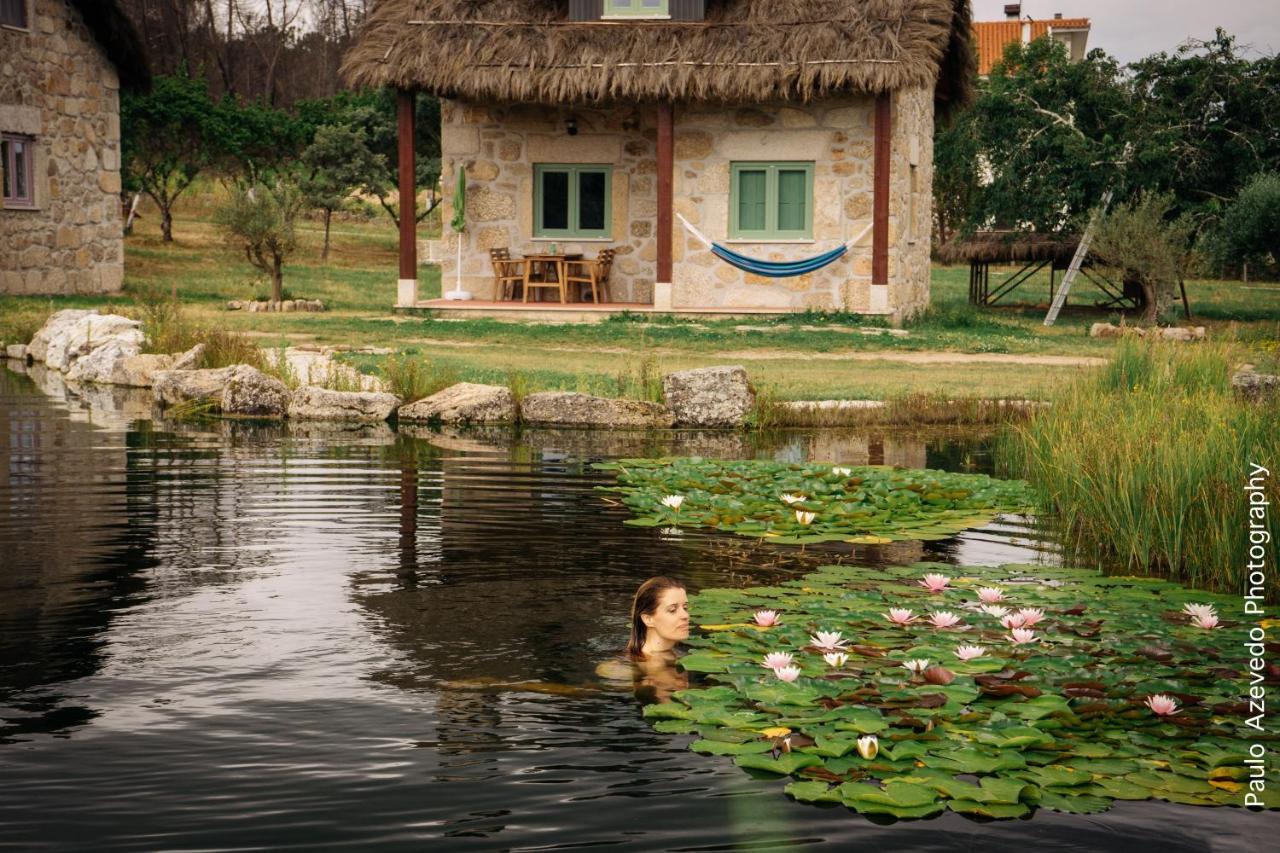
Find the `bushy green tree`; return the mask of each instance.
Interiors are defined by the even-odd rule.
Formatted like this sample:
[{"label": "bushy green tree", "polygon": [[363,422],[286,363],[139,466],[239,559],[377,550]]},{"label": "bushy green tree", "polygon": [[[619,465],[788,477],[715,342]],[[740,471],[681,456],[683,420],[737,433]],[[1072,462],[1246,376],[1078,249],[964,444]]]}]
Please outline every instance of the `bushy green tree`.
[{"label": "bushy green tree", "polygon": [[1093,255],[1120,272],[1125,280],[1136,281],[1142,288],[1145,299],[1144,323],[1154,324],[1170,307],[1193,262],[1191,247],[1194,226],[1189,214],[1173,219],[1174,197],[1168,193],[1140,192],[1134,200],[1116,204],[1100,223],[1092,245]]},{"label": "bushy green tree", "polygon": [[1221,217],[1206,238],[1206,252],[1220,271],[1237,271],[1248,265],[1272,275],[1280,271],[1280,174],[1270,172],[1257,174],[1226,207]]},{"label": "bushy green tree", "polygon": [[214,218],[232,248],[243,253],[248,261],[270,279],[272,286],[272,300],[283,300],[283,271],[285,263],[298,247],[296,222],[306,207],[306,199],[296,180],[286,170],[253,182],[239,181],[232,184],[228,198],[215,212]]},{"label": "bushy green tree", "polygon": [[352,192],[377,180],[377,176],[385,170],[384,157],[370,150],[364,128],[357,126],[323,125],[316,129],[312,143],[304,151],[302,157],[303,175],[302,188],[309,205],[323,212],[324,234],[322,261],[328,261],[330,249],[330,234],[332,214],[342,206]]}]

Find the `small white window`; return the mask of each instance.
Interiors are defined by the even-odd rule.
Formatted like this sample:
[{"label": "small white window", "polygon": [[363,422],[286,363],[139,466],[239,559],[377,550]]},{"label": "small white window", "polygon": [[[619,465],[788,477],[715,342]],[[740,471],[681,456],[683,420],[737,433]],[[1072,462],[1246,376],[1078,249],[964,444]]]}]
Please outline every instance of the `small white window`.
[{"label": "small white window", "polygon": [[603,18],[623,17],[632,18],[664,19],[669,18],[669,0],[604,0]]}]

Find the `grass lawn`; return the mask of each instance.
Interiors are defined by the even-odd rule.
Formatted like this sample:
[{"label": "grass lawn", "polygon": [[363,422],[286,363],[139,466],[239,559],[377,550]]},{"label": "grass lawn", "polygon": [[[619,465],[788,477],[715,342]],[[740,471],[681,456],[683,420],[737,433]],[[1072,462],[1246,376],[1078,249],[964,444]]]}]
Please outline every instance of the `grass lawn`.
[{"label": "grass lawn", "polygon": [[[0,338],[7,342],[29,339],[29,329],[51,311],[66,307],[130,306],[175,292],[191,320],[254,336],[264,347],[303,343],[387,347],[428,357],[432,371],[462,380],[518,382],[528,391],[555,388],[631,394],[651,373],[728,362],[746,363],[753,380],[782,399],[841,398],[888,398],[918,392],[965,396],[1042,397],[1084,368],[1079,364],[1046,363],[1044,356],[1072,357],[1082,362],[1111,356],[1115,342],[1087,338],[1088,324],[1119,316],[1070,306],[1052,329],[1041,325],[1047,305],[1047,281],[1025,284],[1015,295],[1034,306],[975,310],[967,305],[967,269],[936,267],[933,272],[933,309],[902,337],[856,333],[868,321],[848,316],[799,315],[779,321],[677,321],[671,318],[622,317],[594,325],[563,325],[472,320],[450,321],[392,313],[396,285],[397,233],[388,218],[334,222],[330,262],[320,264],[321,225],[311,222],[302,224],[302,247],[286,270],[286,296],[321,299],[331,309],[321,314],[253,314],[223,310],[228,299],[266,298],[268,282],[224,244],[209,219],[208,196],[195,196],[175,214],[174,244],[161,242],[156,211],[143,207],[144,216],[126,242],[126,282],[122,294],[100,297],[0,297]],[[1195,322],[1209,327],[1211,337],[1235,336],[1245,343],[1255,361],[1274,362],[1280,330],[1280,285],[1206,281],[1188,285]],[[440,294],[439,269],[423,266],[419,285],[424,297]],[[372,373],[379,368],[376,356],[352,356],[352,361]],[[1075,295],[1081,305],[1091,304],[1097,292],[1079,286]],[[926,362],[905,361],[925,353],[948,353]],[[1004,363],[971,359],[1003,353]],[[423,236],[439,227],[424,223]]]}]

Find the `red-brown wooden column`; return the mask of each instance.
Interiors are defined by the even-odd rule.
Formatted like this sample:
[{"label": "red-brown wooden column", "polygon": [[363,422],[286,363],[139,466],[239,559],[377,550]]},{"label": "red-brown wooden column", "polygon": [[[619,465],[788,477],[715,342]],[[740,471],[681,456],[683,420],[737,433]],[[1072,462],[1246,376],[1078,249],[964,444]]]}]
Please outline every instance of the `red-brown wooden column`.
[{"label": "red-brown wooden column", "polygon": [[891,159],[891,95],[883,92],[876,98],[874,120],[873,234],[872,239],[872,284],[888,284],[889,265],[888,256],[889,208]]},{"label": "red-brown wooden column", "polygon": [[673,214],[673,106],[669,101],[658,104],[657,151],[657,262],[654,307],[670,309],[671,305]]},{"label": "red-brown wooden column", "polygon": [[417,300],[416,207],[416,177],[414,131],[415,93],[410,90],[398,90],[398,173],[400,222],[399,247],[399,280],[397,294],[397,307],[412,307]]}]

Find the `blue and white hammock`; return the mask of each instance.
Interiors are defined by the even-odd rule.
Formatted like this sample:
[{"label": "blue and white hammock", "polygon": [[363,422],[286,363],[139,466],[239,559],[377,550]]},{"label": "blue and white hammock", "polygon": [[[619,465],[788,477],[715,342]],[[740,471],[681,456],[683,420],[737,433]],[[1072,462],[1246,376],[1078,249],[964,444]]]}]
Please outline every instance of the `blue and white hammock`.
[{"label": "blue and white hammock", "polygon": [[676,215],[687,229],[716,255],[733,266],[748,272],[767,277],[778,278],[802,275],[816,271],[832,263],[845,255],[850,247],[863,239],[872,228],[870,224],[856,237],[842,245],[814,257],[795,261],[770,261],[754,258],[735,252],[721,244],[711,242],[678,212]]}]

